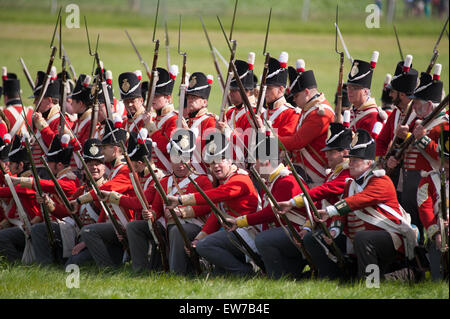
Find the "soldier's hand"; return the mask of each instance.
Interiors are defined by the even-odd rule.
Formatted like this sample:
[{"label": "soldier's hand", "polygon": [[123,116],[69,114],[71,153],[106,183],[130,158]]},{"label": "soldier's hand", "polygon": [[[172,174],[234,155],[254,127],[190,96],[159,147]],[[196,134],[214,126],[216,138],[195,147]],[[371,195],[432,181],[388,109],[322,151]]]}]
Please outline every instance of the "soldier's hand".
[{"label": "soldier's hand", "polygon": [[424,127],[420,124],[418,124],[414,129],[413,134],[416,140],[417,140],[421,138],[426,135],[426,131]]},{"label": "soldier's hand", "polygon": [[167,196],[168,200],[168,203],[167,208],[172,208],[172,209],[178,206],[179,205],[178,198],[179,197],[173,196]]},{"label": "soldier's hand", "polygon": [[11,176],[10,178],[12,182],[13,185],[15,186],[20,184],[20,179],[19,177],[15,177]]},{"label": "soldier's hand", "polygon": [[313,217],[314,221],[322,223],[329,219],[329,216],[326,210],[318,210],[318,215],[319,213],[320,218],[317,218],[315,214],[313,214]]},{"label": "soldier's hand", "polygon": [[153,222],[155,217],[155,213],[151,210],[144,209],[143,211],[142,209],[142,216],[144,220],[151,220]]},{"label": "soldier's hand", "polygon": [[304,237],[309,231],[305,229],[302,229],[299,233],[300,238],[303,240]]},{"label": "soldier's hand", "polygon": [[219,121],[216,121],[216,128],[220,130],[222,133],[226,131],[224,130],[228,127],[227,123]]},{"label": "soldier's hand", "polygon": [[34,122],[38,121],[42,118],[42,114],[39,112],[34,112],[32,115],[32,121]]},{"label": "soldier's hand", "polygon": [[145,112],[143,115],[142,119],[145,125],[149,124],[151,122],[152,118],[152,116],[150,112]]},{"label": "soldier's hand", "polygon": [[409,131],[409,126],[407,125],[399,125],[399,127],[397,129],[395,134],[400,138],[402,139],[406,139],[407,136]]},{"label": "soldier's hand", "polygon": [[235,218],[226,218],[226,220],[229,224],[230,225],[224,224],[224,228],[229,232],[231,232],[237,229],[238,227]]},{"label": "soldier's hand", "polygon": [[258,130],[262,132],[265,132],[265,127],[263,121],[260,116],[256,116],[256,121],[258,125]]},{"label": "soldier's hand", "polygon": [[386,163],[386,164],[388,168],[393,169],[399,165],[400,161],[396,160],[394,156],[390,156]]},{"label": "soldier's hand", "polygon": [[[192,246],[194,250],[196,247],[196,243],[197,245],[198,241],[199,240],[195,239],[191,242],[191,246]],[[185,251],[188,256],[192,255],[191,254],[191,253],[188,247],[184,246]]]},{"label": "soldier's hand", "polygon": [[110,198],[111,191],[101,190],[100,191],[101,196],[100,200],[105,202],[109,201],[109,196]]},{"label": "soldier's hand", "polygon": [[278,213],[280,214],[284,214],[288,212],[288,211],[294,207],[294,205],[290,202],[292,201],[284,201],[282,202],[278,202],[279,207],[280,205],[281,210],[277,210]]},{"label": "soldier's hand", "polygon": [[74,214],[79,211],[80,206],[76,200],[72,200],[69,202],[73,209],[73,210],[69,212],[69,213],[73,215]]},{"label": "soldier's hand", "polygon": [[73,256],[79,254],[85,247],[86,249],[86,245],[85,242],[81,242],[77,244],[73,247],[72,252],[72,254]]},{"label": "soldier's hand", "polygon": [[[330,238],[324,234],[322,234],[322,237],[327,244],[330,245],[333,241],[334,240]],[[333,237],[331,238],[335,238],[336,235],[336,231],[334,230],[330,230],[330,235]]]}]

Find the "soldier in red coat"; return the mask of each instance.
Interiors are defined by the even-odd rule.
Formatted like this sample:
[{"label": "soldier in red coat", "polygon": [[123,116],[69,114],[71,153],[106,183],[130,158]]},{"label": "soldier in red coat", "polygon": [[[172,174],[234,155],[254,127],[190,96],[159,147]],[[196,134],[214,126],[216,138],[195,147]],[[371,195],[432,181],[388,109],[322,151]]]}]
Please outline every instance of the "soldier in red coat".
[{"label": "soldier in red coat", "polygon": [[372,167],[374,162],[376,146],[374,140],[366,130],[358,129],[353,140],[348,157],[350,157],[349,166],[350,174],[353,179],[347,180],[342,200],[319,211],[320,219],[314,218],[319,222],[325,222],[331,217],[336,216],[340,218],[343,225],[344,232],[349,239],[347,253],[355,255],[358,263],[358,277],[363,278],[374,271],[369,266],[378,265],[380,275],[384,275],[392,264],[405,256],[411,261],[414,257],[414,249],[417,245],[417,235],[410,223],[409,216],[401,207],[397,199],[394,185],[389,177],[385,176],[384,170],[377,170]]},{"label": "soldier in red coat", "polygon": [[[219,134],[217,138],[207,143],[204,161],[210,163],[209,168],[217,186],[204,192],[218,206],[226,217],[238,217],[256,211],[258,206],[258,195],[247,172],[238,168],[232,164],[231,151],[224,135]],[[233,234],[229,234],[227,230],[220,230],[221,226],[215,214],[211,214],[202,229],[195,238],[193,244],[199,254],[214,265],[216,273],[229,273],[239,275],[253,275],[253,268],[246,260],[246,255],[233,243],[236,239]],[[209,204],[200,192],[195,193],[178,196],[169,196],[170,208],[180,206],[204,205]],[[237,230],[250,246],[255,251],[254,241],[255,230],[251,228]]]},{"label": "soldier in red coat", "polygon": [[374,50],[370,63],[362,60],[354,60],[350,73],[348,75],[347,86],[348,100],[352,103],[353,107],[351,115],[351,121],[349,126],[355,133],[358,128],[364,129],[370,133],[372,137],[376,138],[379,134],[387,118],[387,114],[378,106],[374,98],[372,98],[370,90],[371,86],[373,71],[376,65],[378,57],[378,52]]},{"label": "soldier in red coat", "polygon": [[329,125],[334,119],[334,112],[323,93],[319,92],[317,88],[317,84],[312,70],[305,71],[303,60],[299,60],[298,71],[292,67],[288,68],[289,72],[290,84],[289,90],[293,97],[295,103],[302,111],[294,135],[280,136],[280,141],[283,143],[287,150],[293,152],[293,161],[296,169],[305,180],[311,188],[321,184],[325,181],[326,173],[326,163],[325,154],[322,150],[325,146]]},{"label": "soldier in red coat", "polygon": [[[23,225],[27,223],[31,225],[39,223],[43,220],[39,207],[36,201],[36,195],[35,191],[22,187],[7,184],[2,174],[1,179],[1,185],[5,185],[0,188],[0,199],[7,202],[7,208],[5,212],[5,218],[2,222],[0,228],[0,255],[5,257],[12,262],[21,260],[27,263],[34,261],[34,255],[32,250],[30,229]],[[16,135],[13,140],[9,154],[8,153],[10,176],[26,177],[31,175],[30,165],[26,148],[21,143],[21,137]],[[29,221],[23,221],[22,216],[28,220]],[[18,202],[13,197],[17,195]]]},{"label": "soldier in red coat", "polygon": [[[441,211],[442,192],[444,191],[448,196],[449,191],[449,134],[447,129],[444,133],[443,143],[439,143],[439,153],[443,153],[444,159],[444,167],[440,168],[445,170],[445,185],[446,189],[442,190],[440,172],[435,170],[422,174],[423,176],[418,186],[417,201],[420,219],[427,235],[428,240],[426,244],[428,252],[428,257],[430,264],[430,270],[433,280],[441,280],[443,276],[441,265],[443,251],[448,250],[448,246],[442,242],[441,232],[446,231],[448,239],[448,197],[446,207],[447,211],[443,213],[447,215],[447,225],[441,222],[442,218]],[[440,227],[446,227],[443,231]]]},{"label": "soldier in red coat", "polygon": [[134,131],[139,131],[144,125],[144,120],[146,112],[145,108],[143,104],[143,100],[141,90],[141,83],[137,75],[133,72],[126,72],[120,74],[118,78],[120,93],[121,98],[125,107],[127,114],[127,118],[123,126],[124,129],[129,132]]},{"label": "soldier in red coat", "polygon": [[203,161],[202,154],[206,141],[206,137],[210,131],[215,130],[216,123],[216,119],[215,115],[209,112],[207,108],[208,104],[208,99],[210,94],[212,81],[210,75],[207,76],[200,72],[194,72],[189,79],[189,84],[186,90],[186,108],[188,119],[188,128],[193,131],[196,137],[196,147],[194,151],[193,158],[191,163],[196,171],[201,174],[205,174],[207,171],[207,166]]},{"label": "soldier in red coat", "polygon": [[156,118],[150,122],[145,124],[149,131],[149,135],[153,142],[152,159],[157,168],[166,172],[170,173],[172,169],[169,156],[167,149],[167,145],[173,133],[177,127],[177,120],[178,116],[174,109],[172,94],[175,80],[178,73],[178,68],[176,65],[172,65],[169,72],[162,68],[157,68],[158,74],[158,82],[156,83],[155,94],[152,107],[156,112]]},{"label": "soldier in red coat", "polygon": [[[309,190],[309,194],[312,200],[316,203],[317,207],[323,209],[330,205],[333,205],[341,199],[346,181],[350,178],[347,156],[349,152],[350,144],[352,140],[352,131],[339,123],[330,123],[330,135],[326,142],[325,153],[328,161],[328,165],[331,171],[327,176],[325,183]],[[303,238],[304,246],[309,252],[314,263],[318,268],[319,276],[333,279],[340,276],[340,271],[337,267],[335,262],[330,259],[327,254],[330,250],[329,243],[322,236],[322,231],[313,223],[312,218],[307,220],[299,235]],[[341,221],[337,220],[332,223],[327,223],[330,233],[338,246],[341,250],[345,250],[345,245],[346,237],[341,233]],[[279,203],[283,213],[295,207],[299,208],[303,208],[307,203],[302,192],[290,200]]]}]

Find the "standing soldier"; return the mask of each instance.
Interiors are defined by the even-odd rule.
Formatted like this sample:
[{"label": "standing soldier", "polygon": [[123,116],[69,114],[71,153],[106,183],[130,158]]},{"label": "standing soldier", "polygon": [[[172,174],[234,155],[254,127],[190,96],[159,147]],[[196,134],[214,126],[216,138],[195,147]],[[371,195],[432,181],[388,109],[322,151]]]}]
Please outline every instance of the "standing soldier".
[{"label": "standing soldier", "polygon": [[210,94],[212,81],[212,76],[208,75],[208,76],[200,72],[194,72],[190,77],[188,86],[186,90],[186,108],[188,115],[188,127],[193,131],[196,138],[196,147],[194,151],[193,157],[191,162],[195,170],[201,174],[206,174],[206,165],[202,162],[202,154],[208,132],[215,129],[216,124],[216,116],[208,111],[208,99]]},{"label": "standing soldier", "polygon": [[[390,90],[390,96],[392,99],[393,103],[396,107],[391,114],[376,140],[377,149],[375,154],[378,156],[385,156],[391,142],[397,134],[398,130],[402,127],[402,123],[406,120],[405,125],[411,126],[416,117],[415,111],[410,112],[409,119],[404,119],[407,114],[407,110],[411,105],[412,99],[408,97],[413,93],[417,85],[418,76],[418,72],[412,68],[412,55],[407,55],[405,61],[400,61],[397,65],[394,76],[391,81],[390,84],[386,85],[386,90]],[[402,185],[398,185],[399,179],[401,172],[399,165],[396,170],[390,176],[396,186],[399,193],[401,193]],[[398,148],[398,145],[393,145],[397,148]]]},{"label": "standing soldier", "polygon": [[24,115],[27,119],[28,123],[31,123],[31,117],[33,112],[33,108],[23,106],[20,97],[20,82],[15,74],[11,73],[7,73],[7,77],[3,81],[3,91],[5,106],[0,112],[0,137],[3,139],[8,132],[10,136],[14,136],[17,134],[21,136],[27,131],[27,126],[24,122]]},{"label": "standing soldier", "polygon": [[387,114],[377,106],[375,99],[371,97],[371,91],[370,91],[372,79],[373,71],[376,65],[378,57],[378,52],[374,50],[370,63],[360,60],[354,60],[350,73],[348,74],[347,87],[348,98],[353,107],[351,118],[350,127],[355,133],[357,129],[364,129],[370,133],[372,137],[376,138],[379,134],[387,118]]},{"label": "standing soldier", "polygon": [[118,79],[121,98],[125,106],[127,114],[127,119],[122,126],[126,131],[130,132],[134,131],[138,132],[144,125],[145,108],[143,104],[143,100],[141,90],[141,83],[139,80],[137,75],[133,72],[126,72],[121,74],[120,74]]},{"label": "standing soldier", "polygon": [[389,86],[391,82],[392,78],[391,74],[387,73],[385,79],[382,92],[381,99],[381,107],[383,111],[384,109],[389,119],[389,115],[394,111],[395,106],[393,103],[393,99],[391,96],[391,89]]},{"label": "standing soldier", "polygon": [[[434,73],[433,75],[423,72],[421,73],[419,85],[410,97],[413,99],[412,105],[418,119],[414,123],[411,130],[407,125],[403,126],[398,129],[398,136],[404,140],[411,135],[410,129],[416,141],[412,145],[404,154],[403,187],[401,202],[402,206],[411,214],[412,223],[418,226],[422,236],[423,228],[419,219],[417,201],[416,197],[410,194],[416,194],[421,177],[421,171],[428,172],[432,170],[437,170],[439,166],[439,155],[437,146],[441,131],[441,125],[448,130],[448,115],[443,111],[432,121],[425,128],[419,123],[442,101],[443,83],[439,79],[441,68],[441,64],[436,64]],[[396,160],[392,155],[388,160],[387,164],[388,168],[393,169],[401,162]]]},{"label": "standing soldier", "polygon": [[277,132],[278,137],[294,135],[300,114],[300,112],[287,102],[284,96],[286,88],[288,73],[286,68],[288,59],[288,55],[286,52],[282,52],[279,60],[270,57],[269,68],[266,82],[267,88],[265,96],[266,108],[261,114]]},{"label": "standing soldier", "polygon": [[314,217],[317,222],[326,222],[330,217],[337,216],[341,219],[345,234],[349,239],[347,253],[356,255],[358,266],[358,278],[364,278],[368,271],[367,265],[377,265],[380,270],[380,275],[384,275],[391,264],[398,260],[401,255],[405,255],[410,260],[414,258],[414,249],[417,245],[417,236],[409,221],[409,216],[401,207],[397,199],[394,184],[385,174],[384,170],[377,170],[373,168],[376,149],[376,144],[370,133],[362,129],[358,129],[351,145],[349,155],[350,159],[349,164],[350,175],[353,179],[347,180],[342,200],[319,211],[321,219]]},{"label": "standing soldier", "polygon": [[[428,256],[430,263],[430,269],[433,280],[439,280],[443,278],[443,274],[441,268],[442,248],[446,244],[442,245],[442,240],[444,240],[441,235],[442,231],[447,231],[447,239],[448,237],[448,225],[446,230],[440,228],[444,225],[440,223],[442,205],[441,207],[441,197],[443,190],[448,196],[449,190],[449,133],[448,129],[442,133],[444,134],[443,143],[439,143],[439,153],[444,157],[445,183],[446,190],[441,189],[442,181],[439,172],[434,170],[423,174],[423,176],[418,186],[417,199],[420,220],[425,228],[428,240],[427,244]],[[445,206],[447,210],[444,214],[447,214],[447,222],[448,222],[448,201]]]},{"label": "standing soldier", "polygon": [[153,142],[153,149],[152,156],[153,162],[157,167],[165,172],[171,172],[171,166],[168,152],[167,151],[167,145],[173,133],[177,127],[177,114],[174,110],[172,95],[175,80],[178,73],[178,68],[176,65],[172,65],[169,72],[162,68],[157,68],[158,76],[158,82],[156,83],[155,94],[153,101],[153,108],[156,112],[156,118],[148,123],[146,125],[149,130],[149,135]]},{"label": "standing soldier", "polygon": [[288,68],[289,72],[290,84],[289,90],[292,95],[296,105],[302,110],[294,135],[280,136],[280,141],[283,143],[287,150],[293,152],[293,159],[296,169],[305,180],[311,188],[321,184],[325,181],[326,173],[326,163],[325,154],[323,150],[327,136],[329,125],[334,119],[334,112],[323,93],[319,92],[317,88],[317,84],[312,70],[304,71],[304,62],[297,66],[298,71],[292,67]]},{"label": "standing soldier", "polygon": [[[32,262],[34,258],[31,245],[30,236],[30,229],[23,225],[28,222],[22,219],[22,215],[27,217],[29,224],[33,225],[42,221],[42,216],[36,201],[36,195],[35,191],[19,186],[11,187],[7,186],[0,187],[0,199],[8,202],[8,209],[5,213],[6,215],[0,227],[0,255],[5,257],[12,262],[17,261]],[[26,148],[22,145],[20,136],[16,135],[13,140],[12,146],[8,155],[10,174],[20,177],[32,176]],[[2,180],[1,184],[5,186],[6,182],[2,174]],[[20,202],[16,202],[13,198],[16,194]]]}]

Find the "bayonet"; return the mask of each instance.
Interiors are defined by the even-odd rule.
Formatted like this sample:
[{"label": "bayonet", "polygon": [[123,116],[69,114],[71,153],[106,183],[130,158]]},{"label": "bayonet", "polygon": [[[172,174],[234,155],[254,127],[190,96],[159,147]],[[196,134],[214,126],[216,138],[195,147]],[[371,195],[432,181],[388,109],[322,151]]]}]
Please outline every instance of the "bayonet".
[{"label": "bayonet", "polygon": [[35,85],[30,74],[22,57],[20,57],[19,60],[22,66],[22,68],[28,83],[33,91],[35,90]]},{"label": "bayonet", "polygon": [[340,41],[342,45],[348,60],[350,61],[350,64],[353,64],[353,59],[350,54],[346,46],[342,35],[336,22],[335,24],[336,30],[339,37]]},{"label": "bayonet", "polygon": [[400,43],[395,24],[394,23],[393,27],[396,38],[397,43],[400,55],[401,60],[404,61],[404,59]]},{"label": "bayonet", "polygon": [[183,63],[181,81],[179,91],[179,105],[177,121],[177,128],[181,128],[183,119],[184,108],[186,89],[186,67],[187,53],[185,52],[181,52],[180,48],[181,34],[181,16],[180,14],[179,21],[178,43],[177,51],[179,55],[183,56]]},{"label": "bayonet", "polygon": [[433,54],[427,69],[426,72],[426,73],[430,74],[435,63],[439,54],[439,53],[437,49],[444,32],[449,21],[449,17],[448,17],[443,27],[437,40],[433,49]]},{"label": "bayonet", "polygon": [[336,27],[335,44],[335,51],[340,57],[339,75],[338,80],[337,94],[335,112],[335,122],[339,123],[343,123],[342,116],[342,100],[343,74],[344,54],[343,52],[338,50],[337,42],[338,34],[338,6],[337,4],[336,11],[336,19],[335,23]]}]

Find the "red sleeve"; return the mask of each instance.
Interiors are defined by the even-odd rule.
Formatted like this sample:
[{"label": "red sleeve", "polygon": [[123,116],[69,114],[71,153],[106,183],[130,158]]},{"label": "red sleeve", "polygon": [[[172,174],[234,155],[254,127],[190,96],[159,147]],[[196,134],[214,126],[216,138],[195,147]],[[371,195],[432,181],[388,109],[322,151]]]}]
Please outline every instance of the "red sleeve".
[{"label": "red sleeve", "polygon": [[[418,196],[417,194],[418,202],[418,207],[419,217],[426,231],[431,225],[437,224],[437,217],[434,211],[434,201],[437,197],[436,191],[433,183],[429,177],[425,178],[422,178],[419,184],[418,189]],[[424,196],[427,198],[424,201]]]},{"label": "red sleeve", "polygon": [[294,109],[289,109],[285,111],[284,111],[282,115],[284,120],[279,122],[283,124],[277,126],[278,133],[277,133],[279,137],[286,136],[291,136],[295,133],[298,122],[300,117],[300,113],[296,113]]},{"label": "red sleeve", "polygon": [[0,136],[3,140],[5,134],[9,133],[8,132],[8,129],[5,123],[3,121],[1,122],[0,123]]},{"label": "red sleeve", "polygon": [[332,180],[323,184],[310,189],[309,194],[312,200],[316,202],[326,199],[333,196],[339,196],[343,194],[346,181],[347,178],[350,177],[348,169],[344,171],[346,172],[342,172],[339,176]]},{"label": "red sleeve", "polygon": [[[69,197],[70,197],[75,193],[79,186],[79,184],[77,180],[65,179],[61,179],[57,181],[68,198]],[[54,194],[58,194],[56,190],[55,185],[52,180],[49,180],[39,179],[41,186],[43,192]],[[34,180],[33,183],[34,185]]]},{"label": "red sleeve", "polygon": [[[143,209],[141,204],[137,196],[133,196],[123,195],[120,199],[119,206],[129,209],[136,210],[141,210]],[[144,192],[144,194],[149,204],[150,205],[151,205],[154,199],[156,193],[156,189],[153,187],[148,187]]]},{"label": "red sleeve", "polygon": [[382,129],[376,140],[376,156],[384,156],[386,153],[390,143],[393,140],[394,136],[394,125],[395,117],[397,110],[396,112],[392,112],[390,116],[388,118],[386,123]]},{"label": "red sleeve", "polygon": [[[205,205],[196,205],[192,206],[195,216],[198,217],[206,215],[211,212],[211,207],[207,204]],[[205,174],[205,176],[198,177],[196,181],[199,185],[202,190],[207,190],[212,189],[212,184],[208,177]]]},{"label": "red sleeve", "polygon": [[315,139],[325,133],[327,133],[330,122],[335,118],[329,110],[325,110],[326,114],[322,116],[315,111],[306,118],[303,122],[299,129],[292,135],[282,136],[284,135],[280,134],[280,140],[289,151],[300,149],[311,143]]},{"label": "red sleeve", "polygon": [[[128,168],[125,164],[113,179],[108,181],[101,186],[100,185],[100,190],[111,191],[115,191],[123,194],[131,190],[132,186],[129,175],[129,170]],[[94,190],[91,190],[90,193],[94,201],[95,201],[99,200]]]},{"label": "red sleeve", "polygon": [[[204,192],[211,200],[212,202],[217,203],[224,201],[229,201],[235,198],[246,195],[248,192],[248,188],[246,184],[237,180],[232,182],[231,180],[225,184],[219,186],[205,191]],[[197,205],[204,205],[209,203],[204,199],[201,193],[197,192],[198,193],[194,193],[195,200]]]},{"label": "red sleeve", "polygon": [[[428,136],[431,140],[427,145],[424,151],[434,159],[439,161],[440,159],[439,148],[438,148],[441,132],[441,125],[437,125],[429,132]],[[441,124],[444,126],[444,130],[448,131],[449,127],[449,123],[448,122]]]}]

